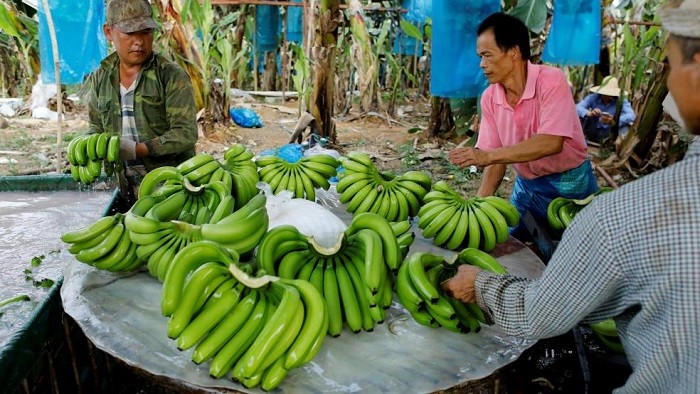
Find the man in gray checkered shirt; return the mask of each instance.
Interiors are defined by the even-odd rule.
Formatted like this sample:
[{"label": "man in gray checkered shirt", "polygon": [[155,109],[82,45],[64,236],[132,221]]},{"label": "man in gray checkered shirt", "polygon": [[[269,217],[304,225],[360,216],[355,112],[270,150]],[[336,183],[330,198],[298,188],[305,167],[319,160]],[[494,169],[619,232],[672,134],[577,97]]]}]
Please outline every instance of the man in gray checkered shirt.
[{"label": "man in gray checkered shirt", "polygon": [[[460,266],[457,275],[442,285],[446,292],[465,302],[476,303],[489,314],[491,319],[509,334],[537,339],[561,335],[581,322],[589,323],[614,318],[620,338],[633,371],[625,385],[615,392],[654,392],[679,393],[700,392],[700,142],[696,137],[682,161],[628,184],[613,192],[601,195],[575,217],[541,277],[533,280],[492,274],[468,265]],[[667,44],[670,72],[667,83],[688,132],[700,136],[700,0],[687,0],[680,4],[676,1],[662,11],[662,24],[670,34]]]}]

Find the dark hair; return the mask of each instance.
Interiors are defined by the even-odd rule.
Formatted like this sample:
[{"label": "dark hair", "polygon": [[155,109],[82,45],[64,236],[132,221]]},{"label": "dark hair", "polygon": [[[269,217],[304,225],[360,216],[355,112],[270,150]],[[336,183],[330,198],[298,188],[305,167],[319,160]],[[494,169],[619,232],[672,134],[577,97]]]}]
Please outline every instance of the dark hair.
[{"label": "dark hair", "polygon": [[680,36],[671,33],[671,36],[679,45],[683,58],[683,62],[688,63],[692,61],[696,53],[700,52],[700,38],[695,38]]},{"label": "dark hair", "polygon": [[493,30],[497,46],[504,52],[516,46],[520,49],[522,59],[527,60],[530,56],[530,45],[529,32],[527,27],[521,20],[517,18],[502,12],[498,12],[490,15],[481,22],[477,29],[477,37],[488,30]]}]

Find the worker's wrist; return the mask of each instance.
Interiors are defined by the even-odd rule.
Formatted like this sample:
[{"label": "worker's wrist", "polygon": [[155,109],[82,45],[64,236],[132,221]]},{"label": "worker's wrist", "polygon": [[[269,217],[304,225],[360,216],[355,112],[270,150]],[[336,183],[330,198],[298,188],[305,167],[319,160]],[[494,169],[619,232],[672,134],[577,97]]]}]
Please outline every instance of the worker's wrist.
[{"label": "worker's wrist", "polygon": [[145,143],[141,142],[137,143],[135,149],[136,157],[145,157],[149,155],[149,151],[148,147]]}]

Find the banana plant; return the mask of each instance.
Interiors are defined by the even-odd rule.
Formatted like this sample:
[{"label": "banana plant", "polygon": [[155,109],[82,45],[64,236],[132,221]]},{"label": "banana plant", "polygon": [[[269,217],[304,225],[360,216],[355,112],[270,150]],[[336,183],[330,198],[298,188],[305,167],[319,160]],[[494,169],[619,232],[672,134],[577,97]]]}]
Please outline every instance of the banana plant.
[{"label": "banana plant", "polygon": [[[37,22],[18,10],[13,2],[8,2],[0,1],[0,56],[15,60],[19,60],[21,67],[13,72],[12,70],[14,61],[3,62],[3,86],[7,80],[9,86],[14,78],[19,77],[18,80],[23,80],[34,81],[39,70],[38,27]],[[29,84],[23,88],[27,90],[32,86]],[[24,92],[12,92],[18,94]]]},{"label": "banana plant", "polygon": [[348,17],[350,21],[350,30],[352,34],[354,61],[357,75],[358,75],[358,88],[360,92],[360,110],[364,112],[368,110],[376,110],[379,105],[378,62],[376,54],[372,51],[372,40],[367,30],[362,9],[362,3],[358,0],[347,0],[348,10]]}]

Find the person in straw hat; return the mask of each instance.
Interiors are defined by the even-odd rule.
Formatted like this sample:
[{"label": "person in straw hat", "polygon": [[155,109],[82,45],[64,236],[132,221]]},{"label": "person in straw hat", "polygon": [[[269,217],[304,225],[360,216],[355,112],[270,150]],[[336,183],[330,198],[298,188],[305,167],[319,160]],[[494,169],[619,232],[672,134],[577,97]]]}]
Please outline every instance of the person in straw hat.
[{"label": "person in straw hat", "polygon": [[[621,91],[616,77],[608,76],[603,79],[601,84],[590,89],[592,93],[588,95],[576,105],[578,115],[581,121],[584,134],[588,141],[597,142],[601,142],[610,136],[611,128],[616,125],[615,116]],[[627,99],[623,99],[618,125],[618,137],[623,138],[629,130],[630,126],[635,119],[635,114],[630,103]]]},{"label": "person in straw hat", "polygon": [[103,59],[98,69],[89,76],[87,97],[89,121],[89,133],[108,133],[121,136],[120,161],[124,163],[124,170],[118,173],[122,201],[128,208],[138,194],[138,186],[147,172],[157,167],[177,165],[195,155],[195,146],[198,136],[193,88],[188,74],[180,67],[153,51],[152,46],[156,25],[150,3],[146,0],[110,0],[106,7],[106,22],[103,26],[103,32],[114,48],[114,52]]},{"label": "person in straw hat", "polygon": [[700,0],[687,0],[682,3],[675,2],[661,11],[662,25],[670,34],[667,43],[669,71],[667,85],[682,117],[685,129],[695,137],[683,160],[625,185],[615,191],[599,195],[573,219],[540,278],[530,279],[507,275],[497,275],[467,264],[459,266],[457,274],[441,285],[446,292],[466,303],[477,303],[488,316],[509,334],[538,339],[564,334],[580,323],[593,323],[613,318],[632,371],[626,382],[615,393],[698,393],[700,389],[700,214],[700,70]]}]

